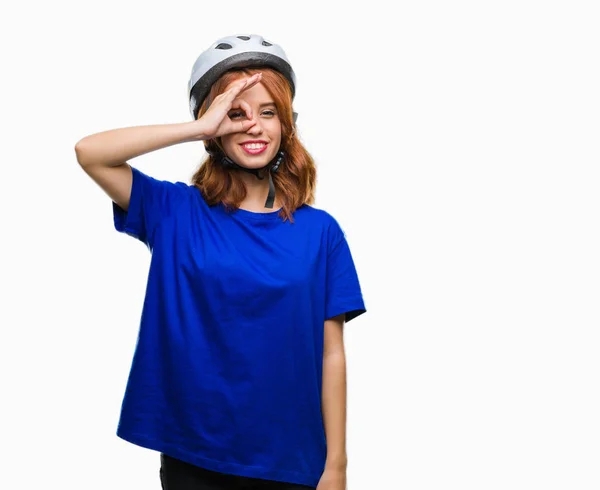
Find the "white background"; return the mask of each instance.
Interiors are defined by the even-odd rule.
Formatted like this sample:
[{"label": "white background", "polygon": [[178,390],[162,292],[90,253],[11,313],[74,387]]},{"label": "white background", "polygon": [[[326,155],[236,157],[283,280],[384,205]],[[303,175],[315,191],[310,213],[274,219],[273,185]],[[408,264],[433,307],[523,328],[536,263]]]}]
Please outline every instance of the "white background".
[{"label": "white background", "polygon": [[[121,2],[33,2],[4,8],[1,17],[3,154],[2,211],[1,404],[2,489],[159,489],[159,454],[123,441],[114,435],[135,344],[150,256],[143,243],[114,230],[110,199],[78,166],[73,145],[84,136],[113,128],[189,121],[187,83],[195,58],[219,37],[257,32],[284,48],[297,74],[298,134],[318,165],[317,207],[330,211],[344,228],[355,259],[368,312],[348,325],[345,336],[348,370],[348,489],[465,490],[600,489],[600,325],[599,134],[600,124],[599,17],[591,2],[568,1],[345,2]],[[134,159],[130,164],[159,179],[188,181],[204,155],[202,142],[175,145]]]}]

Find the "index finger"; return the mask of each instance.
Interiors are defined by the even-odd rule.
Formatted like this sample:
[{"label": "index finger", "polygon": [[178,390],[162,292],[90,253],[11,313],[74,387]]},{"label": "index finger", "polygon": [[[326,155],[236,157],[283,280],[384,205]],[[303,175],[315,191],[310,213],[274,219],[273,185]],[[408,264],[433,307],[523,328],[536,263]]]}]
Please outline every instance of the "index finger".
[{"label": "index finger", "polygon": [[262,72],[249,77],[244,78],[240,83],[236,84],[230,89],[229,94],[231,96],[233,95],[234,99],[241,92],[250,88],[260,81],[262,76]]}]

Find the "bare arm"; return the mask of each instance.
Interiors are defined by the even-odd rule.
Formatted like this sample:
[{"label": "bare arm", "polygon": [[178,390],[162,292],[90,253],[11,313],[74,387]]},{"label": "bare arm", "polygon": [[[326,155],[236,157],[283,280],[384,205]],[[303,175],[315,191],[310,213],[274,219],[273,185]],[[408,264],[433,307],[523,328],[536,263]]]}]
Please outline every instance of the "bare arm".
[{"label": "bare arm", "polygon": [[128,211],[132,184],[132,171],[126,160],[134,158],[143,154],[180,143],[204,139],[200,120],[191,122],[170,124],[129,127],[111,130],[86,136],[75,145],[76,158],[82,168],[109,196],[118,205],[124,210]]},{"label": "bare arm", "polygon": [[203,139],[196,121],[181,123],[139,126],[114,129],[86,136],[76,143],[75,148],[78,162],[83,166],[88,166],[100,164],[106,167],[120,166],[128,160],[153,151],[180,143]]},{"label": "bare arm", "polygon": [[343,340],[344,315],[340,315],[334,318],[325,321],[322,396],[322,410],[327,443],[326,469],[330,469],[345,472],[347,463],[346,444],[346,364]]},{"label": "bare arm", "polygon": [[[261,78],[260,73],[235,82],[230,89],[216,97],[208,111],[198,120],[182,123],[128,127],[106,131],[87,136],[75,144],[76,159],[83,169],[111,198],[123,210],[128,211],[133,175],[127,160],[163,148],[183,142],[205,140],[235,132],[246,131],[255,124],[250,105],[244,100],[236,98],[241,92],[257,84]],[[242,108],[249,118],[242,121],[232,121],[227,114],[231,108]]]}]

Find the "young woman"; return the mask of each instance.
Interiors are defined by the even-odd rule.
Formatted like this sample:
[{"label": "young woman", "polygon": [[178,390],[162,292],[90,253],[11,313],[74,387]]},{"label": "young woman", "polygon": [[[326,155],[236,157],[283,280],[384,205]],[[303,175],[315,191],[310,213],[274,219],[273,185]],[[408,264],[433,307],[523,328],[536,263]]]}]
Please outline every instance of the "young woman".
[{"label": "young woman", "polygon": [[[256,35],[223,37],[200,55],[193,68],[189,86],[191,122],[117,129],[84,137],[75,147],[81,168],[111,196],[115,230],[129,234],[147,245],[152,255],[138,338],[116,435],[134,444],[161,452],[160,479],[165,490],[252,488],[346,490],[346,383],[343,325],[366,311],[357,274],[347,241],[339,223],[325,211],[313,207],[316,173],[312,158],[297,138],[292,102],[295,94],[295,75],[282,48]],[[178,143],[202,140],[209,155],[189,183],[158,180],[127,164],[128,159]]]}]

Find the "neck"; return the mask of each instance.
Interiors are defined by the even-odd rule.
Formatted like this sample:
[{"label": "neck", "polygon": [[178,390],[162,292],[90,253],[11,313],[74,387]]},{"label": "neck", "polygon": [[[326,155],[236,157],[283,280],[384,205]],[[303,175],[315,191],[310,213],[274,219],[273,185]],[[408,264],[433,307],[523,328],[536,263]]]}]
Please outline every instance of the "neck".
[{"label": "neck", "polygon": [[282,207],[276,195],[273,208],[271,209],[265,207],[265,203],[268,195],[269,187],[268,173],[264,172],[264,179],[260,180],[255,175],[242,171],[238,171],[239,176],[242,180],[246,188],[246,196],[240,205],[240,208],[255,212],[270,212],[278,210]]}]

